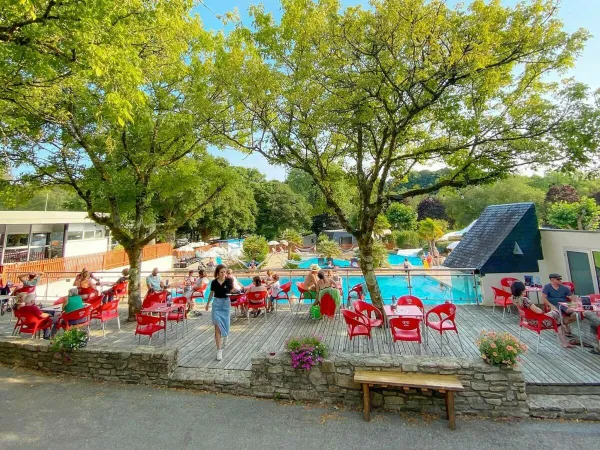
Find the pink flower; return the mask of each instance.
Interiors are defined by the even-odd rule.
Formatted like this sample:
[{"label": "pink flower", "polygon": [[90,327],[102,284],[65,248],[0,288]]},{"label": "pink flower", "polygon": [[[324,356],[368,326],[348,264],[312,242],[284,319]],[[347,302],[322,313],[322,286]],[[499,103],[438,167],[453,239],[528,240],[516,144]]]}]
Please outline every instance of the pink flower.
[{"label": "pink flower", "polygon": [[492,342],[490,345],[491,348],[496,348],[496,344]]},{"label": "pink flower", "polygon": [[513,351],[513,347],[510,345],[509,345],[506,347],[508,351]]},{"label": "pink flower", "polygon": [[498,356],[497,352],[493,352],[493,356],[496,357]]}]

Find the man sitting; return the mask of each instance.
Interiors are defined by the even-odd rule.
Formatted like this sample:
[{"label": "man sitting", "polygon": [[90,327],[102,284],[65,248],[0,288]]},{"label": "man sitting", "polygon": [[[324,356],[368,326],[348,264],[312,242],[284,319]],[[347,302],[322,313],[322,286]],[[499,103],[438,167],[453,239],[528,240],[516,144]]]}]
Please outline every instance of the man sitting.
[{"label": "man sitting", "polygon": [[161,292],[164,288],[164,284],[161,279],[158,268],[154,268],[151,274],[146,279],[147,288],[149,293],[152,292]]},{"label": "man sitting", "polygon": [[542,294],[542,298],[543,302],[551,311],[556,310],[561,310],[563,324],[565,325],[565,334],[570,334],[569,324],[574,322],[577,320],[576,313],[562,305],[559,309],[559,304],[576,300],[571,294],[571,290],[562,284],[562,275],[555,273],[551,273],[549,276],[550,282],[543,287]]}]

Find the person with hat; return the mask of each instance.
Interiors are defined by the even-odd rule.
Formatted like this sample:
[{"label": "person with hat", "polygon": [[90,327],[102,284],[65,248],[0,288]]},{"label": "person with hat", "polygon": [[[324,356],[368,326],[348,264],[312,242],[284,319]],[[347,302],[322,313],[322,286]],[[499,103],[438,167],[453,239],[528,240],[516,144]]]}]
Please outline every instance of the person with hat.
[{"label": "person with hat", "polygon": [[571,294],[571,290],[562,284],[562,276],[557,273],[551,273],[549,276],[550,282],[543,287],[542,292],[542,299],[544,304],[552,311],[561,309],[560,310],[563,317],[563,323],[565,326],[565,334],[571,334],[568,325],[577,320],[575,312],[563,306],[559,307],[559,303],[574,301],[576,300]]}]

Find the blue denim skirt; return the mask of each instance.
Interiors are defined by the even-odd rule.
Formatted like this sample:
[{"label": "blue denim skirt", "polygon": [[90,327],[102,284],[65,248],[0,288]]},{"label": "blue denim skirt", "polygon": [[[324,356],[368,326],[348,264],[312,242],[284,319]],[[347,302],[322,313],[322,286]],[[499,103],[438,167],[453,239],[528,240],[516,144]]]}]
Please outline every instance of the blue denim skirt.
[{"label": "blue denim skirt", "polygon": [[221,332],[222,337],[228,336],[230,328],[230,305],[231,303],[229,298],[213,298],[212,311],[212,321],[213,325],[218,325]]}]

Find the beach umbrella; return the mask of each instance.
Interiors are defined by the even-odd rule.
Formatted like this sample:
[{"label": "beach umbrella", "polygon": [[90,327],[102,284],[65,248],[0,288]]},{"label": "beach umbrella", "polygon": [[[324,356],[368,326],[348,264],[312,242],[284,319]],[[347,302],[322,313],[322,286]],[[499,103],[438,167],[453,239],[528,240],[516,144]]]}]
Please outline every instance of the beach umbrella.
[{"label": "beach umbrella", "polygon": [[216,252],[214,248],[202,253],[201,252],[201,257],[206,258],[215,258],[220,256],[220,254]]},{"label": "beach umbrella", "polygon": [[288,245],[288,241],[286,240],[282,240],[279,242],[283,245]]},{"label": "beach umbrella", "polygon": [[189,245],[185,245],[187,246],[183,246],[176,249],[177,251],[181,251],[192,252],[194,251],[194,247]]},{"label": "beach umbrella", "polygon": [[269,241],[268,244],[270,246],[274,246],[279,245],[279,242],[275,241]]}]

